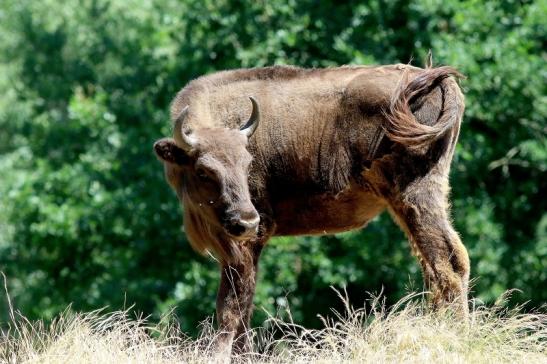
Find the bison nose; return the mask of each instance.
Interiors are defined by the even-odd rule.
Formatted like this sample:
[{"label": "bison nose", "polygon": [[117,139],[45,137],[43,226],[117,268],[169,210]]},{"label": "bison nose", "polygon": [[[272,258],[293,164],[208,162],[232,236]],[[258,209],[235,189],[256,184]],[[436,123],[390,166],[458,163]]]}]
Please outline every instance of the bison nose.
[{"label": "bison nose", "polygon": [[241,217],[239,219],[235,219],[232,223],[228,228],[228,230],[231,235],[239,237],[256,233],[258,225],[260,221],[258,214],[256,213],[250,216],[245,216],[245,218]]},{"label": "bison nose", "polygon": [[237,223],[246,229],[249,230],[253,229],[257,227],[260,220],[259,216],[257,214],[256,216],[249,219],[240,219]]}]

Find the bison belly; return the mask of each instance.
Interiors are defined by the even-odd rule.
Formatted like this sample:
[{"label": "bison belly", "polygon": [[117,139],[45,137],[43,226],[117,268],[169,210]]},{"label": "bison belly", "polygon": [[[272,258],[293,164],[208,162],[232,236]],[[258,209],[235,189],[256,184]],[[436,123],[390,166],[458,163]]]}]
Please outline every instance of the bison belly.
[{"label": "bison belly", "polygon": [[275,235],[320,235],[337,233],[363,227],[367,223],[373,218],[384,210],[385,206],[382,200],[369,191],[364,190],[357,186],[353,186],[335,195],[329,194],[317,194],[309,196],[293,196],[282,199],[273,207],[276,224]]}]

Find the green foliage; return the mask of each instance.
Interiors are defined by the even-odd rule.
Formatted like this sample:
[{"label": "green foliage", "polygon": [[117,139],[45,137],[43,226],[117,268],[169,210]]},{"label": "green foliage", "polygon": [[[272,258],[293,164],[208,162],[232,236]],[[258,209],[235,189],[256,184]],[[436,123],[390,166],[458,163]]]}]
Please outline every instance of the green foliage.
[{"label": "green foliage", "polygon": [[[407,62],[413,57],[421,61],[431,48],[436,62],[455,66],[469,78],[462,83],[467,99],[467,109],[452,173],[454,221],[470,251],[476,296],[489,302],[509,287],[523,290],[515,299],[537,306],[547,300],[547,226],[546,201],[540,193],[547,191],[546,92],[544,0],[528,1],[349,1],[344,3],[284,0],[266,2],[169,0],[129,1],[56,1],[4,0],[0,16],[0,268],[8,277],[14,303],[29,317],[51,317],[71,302],[77,311],[109,305],[113,309],[135,303],[135,310],[156,315],[175,305],[185,330],[195,331],[197,322],[213,312],[218,270],[211,259],[194,254],[180,231],[181,215],[176,199],[163,180],[162,169],[150,150],[154,140],[169,134],[168,105],[175,93],[190,79],[215,70],[276,64],[311,66]],[[294,318],[308,326],[317,326],[316,314],[325,314],[339,302],[329,286],[346,286],[353,302],[361,302],[366,292],[383,290],[393,302],[409,288],[421,289],[419,269],[400,230],[384,215],[364,230],[328,237],[275,238],[264,253],[256,305],[272,312],[289,304]],[[257,322],[265,316],[258,310]]]}]

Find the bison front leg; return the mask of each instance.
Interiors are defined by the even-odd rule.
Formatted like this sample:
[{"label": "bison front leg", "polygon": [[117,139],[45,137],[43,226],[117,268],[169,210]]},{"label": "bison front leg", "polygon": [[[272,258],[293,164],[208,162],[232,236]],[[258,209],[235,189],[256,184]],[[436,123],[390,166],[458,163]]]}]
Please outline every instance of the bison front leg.
[{"label": "bison front leg", "polygon": [[425,179],[419,183],[412,185],[398,198],[391,201],[391,211],[397,221],[406,233],[410,241],[413,252],[419,259],[422,267],[426,287],[432,291],[434,307],[455,303],[458,311],[466,318],[468,314],[468,304],[467,300],[469,275],[470,271],[468,253],[460,238],[453,228],[448,215],[447,185],[443,177]]},{"label": "bison front leg", "polygon": [[250,244],[243,245],[240,250],[241,254],[237,262],[229,264],[222,264],[221,269],[221,280],[217,298],[217,319],[220,332],[218,340],[218,350],[227,354],[231,351],[235,354],[247,352],[251,349],[251,341],[247,332],[252,314],[254,293],[255,291],[258,261],[262,247],[261,244]]}]

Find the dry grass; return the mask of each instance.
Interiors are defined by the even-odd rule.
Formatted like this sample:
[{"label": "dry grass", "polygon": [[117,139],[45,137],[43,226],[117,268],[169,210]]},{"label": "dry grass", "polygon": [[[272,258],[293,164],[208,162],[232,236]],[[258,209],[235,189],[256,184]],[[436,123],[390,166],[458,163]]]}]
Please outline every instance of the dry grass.
[{"label": "dry grass", "polygon": [[[252,331],[257,352],[237,358],[244,362],[261,363],[307,363],[311,362],[332,363],[370,362],[375,363],[528,363],[547,363],[547,315],[541,314],[519,313],[519,309],[502,309],[502,304],[490,308],[479,306],[472,309],[468,324],[452,316],[447,312],[432,312],[426,309],[421,296],[409,295],[387,311],[380,299],[372,299],[372,309],[353,309],[348,303],[343,314],[334,312],[333,318],[323,320],[325,328],[318,330],[307,330],[293,323],[272,318],[264,325],[268,327]],[[98,311],[82,314],[73,314],[68,311],[46,326],[42,321],[32,323],[13,312],[9,330],[2,332],[0,338],[0,363],[192,363],[229,362],[215,355],[212,349],[215,334],[210,324],[204,325],[202,337],[192,340],[178,330],[173,319],[166,318],[154,326],[142,318],[131,319],[126,311],[105,314]]]}]

